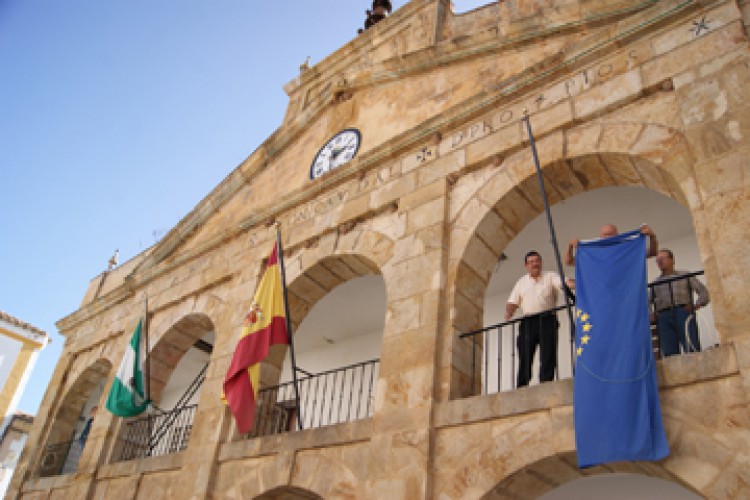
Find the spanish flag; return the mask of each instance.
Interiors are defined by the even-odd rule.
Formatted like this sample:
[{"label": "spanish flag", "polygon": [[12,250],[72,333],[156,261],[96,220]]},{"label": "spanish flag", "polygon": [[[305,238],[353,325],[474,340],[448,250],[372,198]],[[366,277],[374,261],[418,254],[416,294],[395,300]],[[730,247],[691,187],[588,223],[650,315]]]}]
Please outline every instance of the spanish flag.
[{"label": "spanish flag", "polygon": [[223,384],[224,396],[235,418],[238,430],[242,433],[247,433],[252,428],[259,385],[260,363],[267,357],[271,345],[289,344],[286,322],[281,274],[279,264],[279,247],[277,242],[269,256],[264,274],[256,291],[252,305],[244,321],[241,335]]}]

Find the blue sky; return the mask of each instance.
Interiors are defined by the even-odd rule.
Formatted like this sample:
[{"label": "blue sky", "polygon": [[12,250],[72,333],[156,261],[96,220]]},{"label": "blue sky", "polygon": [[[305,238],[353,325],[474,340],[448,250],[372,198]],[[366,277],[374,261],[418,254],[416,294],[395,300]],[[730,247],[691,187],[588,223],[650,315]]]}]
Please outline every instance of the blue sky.
[{"label": "blue sky", "polygon": [[[122,262],[140,253],[170,229],[279,126],[288,101],[282,87],[297,75],[299,65],[310,55],[312,65],[356,36],[370,2],[363,0],[274,1],[246,0],[176,0],[115,2],[95,0],[0,0],[0,255],[0,309],[49,332],[53,342],[42,353],[18,409],[35,414],[65,342],[54,323],[77,309],[90,280],[102,272],[116,247]],[[491,2],[483,0],[456,0],[457,13]],[[392,2],[395,9],[405,4],[406,0]]]}]

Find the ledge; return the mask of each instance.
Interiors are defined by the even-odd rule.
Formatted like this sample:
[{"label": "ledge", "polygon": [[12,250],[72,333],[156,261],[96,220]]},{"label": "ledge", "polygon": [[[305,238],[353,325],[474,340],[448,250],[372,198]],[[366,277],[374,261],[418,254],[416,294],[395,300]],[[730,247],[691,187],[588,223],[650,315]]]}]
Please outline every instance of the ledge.
[{"label": "ledge", "polygon": [[29,480],[24,482],[22,489],[23,492],[43,491],[51,491],[54,489],[60,489],[69,486],[73,481],[75,474],[71,473],[72,474],[44,477]]},{"label": "ledge", "polygon": [[[436,403],[434,424],[436,428],[441,428],[468,424],[515,415],[543,411],[562,406],[569,406],[573,404],[573,379],[567,379],[537,385],[511,391],[472,397],[440,403]],[[675,387],[728,377],[739,373],[735,349],[732,343],[708,349],[702,352],[675,356],[657,361],[656,366],[660,392]]]},{"label": "ledge", "polygon": [[97,479],[105,479],[149,473],[180,469],[183,464],[185,452],[179,452],[161,456],[136,459],[104,465],[98,471],[96,475]]},{"label": "ledge", "polygon": [[347,444],[370,441],[372,433],[372,418],[312,429],[244,440],[224,444],[219,451],[218,461],[223,462],[253,457],[258,457],[278,454],[282,452],[309,449],[330,447]]}]

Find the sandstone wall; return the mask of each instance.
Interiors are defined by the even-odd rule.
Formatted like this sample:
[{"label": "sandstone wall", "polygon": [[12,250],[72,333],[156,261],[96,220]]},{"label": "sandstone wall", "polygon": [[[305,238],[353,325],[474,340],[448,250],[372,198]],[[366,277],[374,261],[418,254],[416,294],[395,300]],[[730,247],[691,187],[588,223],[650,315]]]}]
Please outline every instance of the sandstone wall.
[{"label": "sandstone wall", "polygon": [[[351,43],[288,87],[291,100],[286,125],[134,266],[127,279],[59,323],[68,341],[29,438],[31,442],[49,444],[69,413],[73,417],[91,366],[117,366],[148,296],[157,364],[155,379],[162,384],[192,341],[213,330],[216,340],[188,449],[175,455],[113,464],[122,422],[103,411],[96,420],[76,475],[34,478],[42,446],[25,451],[9,498],[173,496],[183,498],[281,498],[290,493],[329,498],[488,498],[536,493],[593,472],[632,471],[678,482],[712,499],[749,496],[750,318],[747,311],[750,258],[746,252],[750,145],[750,58],[745,30],[747,6],[729,2],[504,2],[456,17],[445,14],[445,3],[420,0],[360,40]],[[484,293],[493,268],[506,245],[542,210],[522,116],[530,114],[552,203],[604,186],[639,186],[660,192],[690,208],[723,347],[659,363],[661,396],[672,455],[660,464],[623,464],[581,473],[571,466],[573,443],[570,380],[505,393],[472,398],[470,347],[456,335],[481,326]],[[357,276],[380,274],[386,284],[387,307],[374,415],[372,419],[283,435],[242,441],[218,395],[265,257],[275,234],[265,221],[278,220],[283,230],[292,309],[296,323],[337,284]],[[312,183],[307,176],[308,160],[327,137],[345,124],[360,127],[366,143],[358,159]],[[302,106],[302,92],[334,77],[346,58],[365,53],[371,58]],[[277,352],[264,367],[263,383],[276,383],[282,357]],[[424,29],[409,35],[396,30],[417,24]]]}]

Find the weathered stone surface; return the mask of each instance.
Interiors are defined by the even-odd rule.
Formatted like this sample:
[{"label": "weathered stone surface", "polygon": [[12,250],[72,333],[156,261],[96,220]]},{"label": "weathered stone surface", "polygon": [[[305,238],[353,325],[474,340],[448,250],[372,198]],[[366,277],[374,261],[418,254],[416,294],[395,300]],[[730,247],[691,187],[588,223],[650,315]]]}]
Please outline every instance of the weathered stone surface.
[{"label": "weathered stone surface", "polygon": [[[120,418],[97,416],[77,475],[29,479],[40,458],[39,446],[25,452],[8,498],[92,497],[97,498],[285,498],[434,498],[529,497],[582,476],[619,472],[639,473],[685,484],[709,498],[747,497],[750,438],[750,369],[747,229],[750,144],[750,54],[742,24],[747,2],[704,3],[553,0],[494,3],[456,17],[443,0],[414,0],[287,85],[291,100],[283,126],[151,250],[90,284],[81,308],[58,324],[68,341],[28,442],[40,445],[67,440],[92,389],[103,378],[108,385],[148,296],[151,314],[151,394],[158,396],[197,340],[212,332],[216,340],[186,450],[164,456],[111,464],[122,443]],[[484,341],[461,339],[459,334],[482,326],[488,281],[502,251],[543,209],[522,116],[528,108],[551,203],[607,186],[643,186],[669,196],[690,210],[705,272],[721,347],[657,362],[664,421],[672,453],[664,462],[611,464],[581,471],[576,468],[571,379],[480,397]],[[367,419],[252,439],[241,438],[218,395],[276,234],[272,222],[281,221],[291,316],[295,331],[317,303],[340,285],[361,276],[380,275],[386,288],[385,325],[380,342],[381,360]],[[345,126],[361,129],[364,141],[357,158],[312,182],[308,163],[321,144]],[[279,381],[286,347],[277,345],[261,367],[262,388]]]}]

